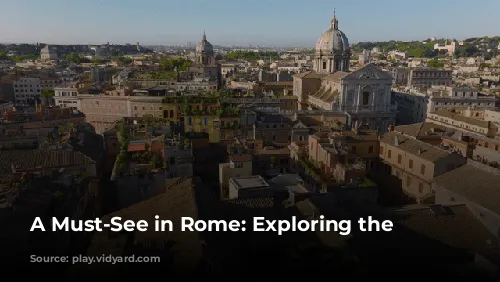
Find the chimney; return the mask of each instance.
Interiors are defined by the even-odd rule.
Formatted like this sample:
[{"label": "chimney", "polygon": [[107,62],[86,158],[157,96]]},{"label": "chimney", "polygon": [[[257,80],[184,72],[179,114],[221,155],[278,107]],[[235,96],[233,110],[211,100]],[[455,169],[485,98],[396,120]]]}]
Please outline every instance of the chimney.
[{"label": "chimney", "polygon": [[395,146],[399,146],[399,141],[398,136],[395,136],[394,140],[394,144]]},{"label": "chimney", "polygon": [[419,147],[418,152],[419,155],[422,154],[423,150],[420,148]]},{"label": "chimney", "polygon": [[394,125],[389,125],[388,130],[390,132],[394,131]]}]

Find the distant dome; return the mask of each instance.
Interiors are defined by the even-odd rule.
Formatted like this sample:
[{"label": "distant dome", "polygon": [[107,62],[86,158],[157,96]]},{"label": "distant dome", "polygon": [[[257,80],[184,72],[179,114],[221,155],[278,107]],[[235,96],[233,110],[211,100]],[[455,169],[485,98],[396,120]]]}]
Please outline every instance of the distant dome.
[{"label": "distant dome", "polygon": [[213,53],[213,47],[211,43],[207,41],[206,36],[206,34],[204,33],[201,41],[197,44],[196,48],[196,52],[199,53]]},{"label": "distant dome", "polygon": [[334,53],[342,53],[349,50],[350,48],[349,44],[348,39],[344,33],[338,29],[338,21],[334,15],[334,17],[331,22],[331,27],[325,32],[323,34],[319,39],[316,44],[316,52],[325,54]]}]

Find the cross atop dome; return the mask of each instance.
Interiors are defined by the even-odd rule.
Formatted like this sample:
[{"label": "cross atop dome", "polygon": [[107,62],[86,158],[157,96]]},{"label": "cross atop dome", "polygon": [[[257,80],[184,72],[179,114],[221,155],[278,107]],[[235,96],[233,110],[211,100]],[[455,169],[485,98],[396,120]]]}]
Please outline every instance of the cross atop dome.
[{"label": "cross atop dome", "polygon": [[204,41],[208,40],[206,38],[206,34],[204,30],[202,40]]}]

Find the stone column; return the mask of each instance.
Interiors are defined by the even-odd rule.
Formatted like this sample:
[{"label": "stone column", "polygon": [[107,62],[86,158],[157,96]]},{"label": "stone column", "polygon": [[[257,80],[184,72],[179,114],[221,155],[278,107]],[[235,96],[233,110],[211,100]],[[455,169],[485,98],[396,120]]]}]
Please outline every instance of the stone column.
[{"label": "stone column", "polygon": [[361,97],[362,93],[361,89],[362,85],[358,84],[357,86],[357,90],[355,94],[355,104],[354,106],[356,110],[357,110],[361,103]]},{"label": "stone column", "polygon": [[341,87],[340,95],[339,98],[340,98],[339,101],[340,110],[342,110],[345,105],[345,104],[347,100],[347,85],[343,83],[340,87]]},{"label": "stone column", "polygon": [[[372,110],[375,110],[375,102],[376,98],[375,100],[376,95],[380,95],[379,92],[379,90],[378,85],[371,85],[372,89],[375,89],[372,92],[372,98],[371,96],[372,101],[371,102],[371,106]],[[373,87],[378,86],[375,88]]]}]

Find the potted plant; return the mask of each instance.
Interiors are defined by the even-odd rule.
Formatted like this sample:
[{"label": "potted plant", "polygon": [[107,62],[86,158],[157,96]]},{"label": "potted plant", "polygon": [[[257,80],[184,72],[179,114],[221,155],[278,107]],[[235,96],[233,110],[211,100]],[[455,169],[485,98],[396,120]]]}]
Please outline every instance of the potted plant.
[{"label": "potted plant", "polygon": [[271,168],[275,168],[277,161],[276,157],[274,156],[270,158],[271,164]]}]

